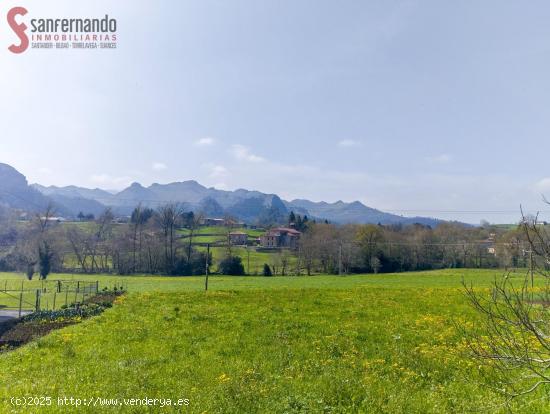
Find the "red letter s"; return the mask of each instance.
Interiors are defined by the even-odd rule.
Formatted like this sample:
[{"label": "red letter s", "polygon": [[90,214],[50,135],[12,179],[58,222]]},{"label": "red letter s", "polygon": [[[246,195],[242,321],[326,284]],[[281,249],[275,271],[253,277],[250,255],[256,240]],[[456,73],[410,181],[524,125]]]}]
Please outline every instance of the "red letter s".
[{"label": "red letter s", "polygon": [[27,30],[27,26],[24,23],[18,24],[15,19],[18,15],[25,16],[28,12],[25,8],[21,7],[13,7],[8,13],[7,17],[8,23],[17,36],[19,37],[21,42],[19,46],[11,45],[8,49],[13,53],[17,54],[22,53],[27,49],[29,45],[29,41],[28,37],[25,32]]}]

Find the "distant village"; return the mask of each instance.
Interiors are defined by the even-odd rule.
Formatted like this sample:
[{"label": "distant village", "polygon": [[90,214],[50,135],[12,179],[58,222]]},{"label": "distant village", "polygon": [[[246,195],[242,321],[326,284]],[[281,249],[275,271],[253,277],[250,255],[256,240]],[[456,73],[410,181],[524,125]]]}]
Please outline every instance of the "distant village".
[{"label": "distant village", "polygon": [[[236,230],[228,233],[229,241],[232,246],[257,246],[268,249],[297,249],[302,233],[294,228],[295,223],[289,223],[288,227],[277,227],[265,230],[264,234],[257,238],[251,238],[248,233]],[[247,224],[230,218],[204,218],[200,220],[200,226],[205,227],[213,227],[243,229],[243,228],[258,229],[256,226]],[[72,221],[62,216],[53,216],[51,217],[42,217],[43,220],[53,223],[63,223]],[[130,217],[117,217],[112,220],[116,224],[124,224],[130,222]],[[79,221],[92,221],[96,218],[92,215],[85,215],[81,214],[77,217]],[[31,217],[25,213],[20,216],[20,220],[26,220]]]},{"label": "distant village", "polygon": [[[249,240],[249,235],[241,231],[233,231],[229,233],[229,240],[232,245],[239,246],[246,246],[250,244],[255,244],[264,248],[274,248],[296,249],[302,233],[294,228],[294,223],[290,223],[288,227],[278,227],[267,230],[263,235],[256,239]],[[236,222],[230,219],[216,218],[206,218],[201,221],[201,225],[207,227],[214,226],[234,228],[244,228],[249,227],[244,223]],[[255,225],[250,227],[254,229]]]}]

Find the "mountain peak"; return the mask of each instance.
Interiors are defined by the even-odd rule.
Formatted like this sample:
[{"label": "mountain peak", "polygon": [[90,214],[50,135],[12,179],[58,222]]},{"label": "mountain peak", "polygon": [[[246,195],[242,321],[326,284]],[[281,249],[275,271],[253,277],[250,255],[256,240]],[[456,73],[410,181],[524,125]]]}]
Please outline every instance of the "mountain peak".
[{"label": "mountain peak", "polygon": [[0,163],[0,188],[8,189],[13,188],[24,186],[28,186],[28,183],[26,177],[14,168],[7,164]]},{"label": "mountain peak", "polygon": [[[240,189],[236,191],[226,191],[208,188],[193,180],[163,184],[155,183],[147,188],[137,182],[132,183],[129,187],[115,194],[99,189],[93,190],[75,186],[61,187],[44,187],[37,184],[30,188],[25,177],[7,164],[0,164],[0,190],[4,190],[5,194],[0,193],[0,202],[22,209],[33,210],[32,205],[41,207],[53,199],[69,215],[76,216],[79,211],[88,212],[98,212],[107,207],[112,208],[115,214],[129,215],[138,204],[154,208],[166,203],[174,202],[183,203],[187,209],[197,212],[202,212],[212,216],[231,215],[240,220],[251,223],[267,223],[284,222],[291,211],[313,219],[324,220],[339,224],[354,223],[410,224],[417,222],[424,224],[436,225],[440,222],[435,219],[418,217],[408,218],[387,213],[368,207],[358,201],[347,203],[341,200],[334,203],[320,202],[298,199],[288,202],[281,199],[278,195]],[[10,197],[10,192],[18,195]]]}]

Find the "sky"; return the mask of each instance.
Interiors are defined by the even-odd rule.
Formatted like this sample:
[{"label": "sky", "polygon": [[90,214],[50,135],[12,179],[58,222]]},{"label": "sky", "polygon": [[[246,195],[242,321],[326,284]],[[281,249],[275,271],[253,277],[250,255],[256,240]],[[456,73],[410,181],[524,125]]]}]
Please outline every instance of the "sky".
[{"label": "sky", "polygon": [[[550,219],[550,207],[543,203],[542,194],[550,195],[550,170],[547,163],[550,150],[550,6],[549,2],[490,1],[445,1],[205,0],[181,1],[105,0],[69,1],[11,0],[0,2],[0,161],[18,168],[31,181],[46,185],[76,185],[118,190],[136,181],[146,185],[194,179],[209,187],[231,190],[241,188],[279,194],[284,199],[305,198],[317,201],[360,201],[369,206],[406,215],[425,215],[477,223],[483,218],[493,222],[514,222],[520,219],[520,204],[529,212],[543,210],[541,217]],[[4,18],[12,6],[25,6],[33,17],[101,17],[106,14],[117,19],[119,44],[117,50],[31,50],[17,56],[6,49],[17,40]]]}]

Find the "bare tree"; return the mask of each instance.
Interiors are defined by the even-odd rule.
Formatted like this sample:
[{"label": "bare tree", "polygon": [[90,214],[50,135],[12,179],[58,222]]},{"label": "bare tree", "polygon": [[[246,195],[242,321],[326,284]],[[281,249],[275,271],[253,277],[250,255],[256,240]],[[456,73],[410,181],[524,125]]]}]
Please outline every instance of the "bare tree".
[{"label": "bare tree", "polygon": [[109,243],[112,239],[113,233],[113,222],[114,216],[110,208],[107,208],[96,221],[93,233],[88,243],[89,249],[89,254],[91,261],[91,271],[109,271],[109,259],[111,256],[111,251]]},{"label": "bare tree", "polygon": [[66,238],[69,243],[74,254],[80,267],[84,273],[89,273],[88,264],[89,251],[88,242],[88,235],[82,230],[76,227],[71,226],[67,229],[66,234]]},{"label": "bare tree", "polygon": [[187,255],[187,261],[190,262],[191,260],[193,241],[196,232],[200,226],[200,224],[204,218],[202,214],[195,214],[191,212],[188,216],[187,224],[189,232],[188,236]]},{"label": "bare tree", "polygon": [[174,269],[175,265],[177,245],[176,244],[176,230],[180,222],[183,212],[182,206],[177,203],[169,203],[159,208],[157,212],[158,223],[162,229],[164,237],[164,247],[165,269],[166,273],[172,273]]},{"label": "bare tree", "polygon": [[[524,216],[521,224],[528,243],[526,252],[530,258],[530,269],[520,281],[508,274],[494,281],[490,293],[465,285],[466,294],[473,307],[477,310],[481,317],[474,329],[462,328],[472,355],[484,364],[491,374],[491,385],[511,399],[532,393],[542,386],[550,384],[550,275],[547,269],[550,262],[550,240],[546,225],[539,223],[537,217],[529,218]],[[535,278],[538,282],[535,287]]]},{"label": "bare tree", "polygon": [[132,250],[132,272],[135,273],[138,269],[142,271],[143,265],[143,241],[145,228],[148,222],[153,215],[153,210],[148,208],[144,208],[141,203],[134,209],[131,218],[130,226]]}]

